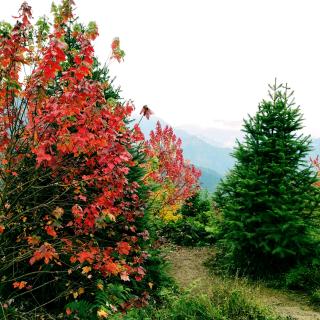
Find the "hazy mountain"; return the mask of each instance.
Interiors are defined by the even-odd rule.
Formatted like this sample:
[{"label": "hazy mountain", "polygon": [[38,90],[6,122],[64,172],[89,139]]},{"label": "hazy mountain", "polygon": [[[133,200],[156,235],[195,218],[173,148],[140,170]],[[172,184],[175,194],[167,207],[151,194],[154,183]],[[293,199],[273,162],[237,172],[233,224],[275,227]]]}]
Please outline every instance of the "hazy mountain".
[{"label": "hazy mountain", "polygon": [[218,147],[227,148],[232,148],[235,144],[236,139],[242,141],[244,134],[241,130],[241,127],[236,124],[232,126],[227,126],[217,122],[217,127],[201,127],[193,125],[186,125],[180,126],[176,128],[187,132],[214,146]]},{"label": "hazy mountain", "polygon": [[320,138],[315,138],[314,140],[313,138],[312,145],[313,149],[310,153],[310,156],[313,160],[314,159],[319,155],[320,158]]},{"label": "hazy mountain", "polygon": [[[242,141],[244,137],[244,132],[241,131],[241,127],[238,122],[216,121],[217,127],[201,127],[194,125],[183,125],[176,128],[179,129],[197,137],[202,140],[214,146],[221,147],[230,148],[232,149],[236,144],[236,140]],[[320,157],[320,138],[312,138],[312,145],[313,149],[310,153],[311,158],[315,158],[318,154]]]},{"label": "hazy mountain", "polygon": [[[174,128],[174,131],[177,136],[181,138],[182,142],[182,146],[184,153],[184,157],[189,160],[196,166],[206,168],[212,170],[221,177],[233,166],[234,162],[233,158],[230,155],[232,149],[228,148],[223,148],[214,146],[187,132],[183,130]],[[158,120],[160,121],[162,125],[167,124],[162,120],[155,117],[151,117],[150,120],[143,119],[140,126],[144,134],[148,137],[150,130],[154,129]]]},{"label": "hazy mountain", "polygon": [[199,138],[188,133],[180,129],[175,129],[176,135],[182,139],[182,145],[185,157],[197,166],[207,168],[213,170],[219,174],[219,175],[224,176],[227,171],[232,168],[234,164],[234,160],[231,156],[232,149],[228,148],[223,148],[214,146],[204,141]]},{"label": "hazy mountain", "polygon": [[199,167],[197,167],[201,170],[202,174],[200,178],[200,184],[202,188],[206,189],[211,192],[215,191],[216,188],[218,184],[222,178],[223,177],[213,170],[207,168]]},{"label": "hazy mountain", "polygon": [[[228,129],[207,128],[203,129],[192,126],[186,126],[185,129],[178,128],[174,128],[175,134],[182,139],[182,147],[184,151],[184,157],[189,160],[197,167],[202,170],[202,176],[200,180],[201,185],[210,191],[213,191],[220,180],[233,166],[235,162],[234,158],[231,156],[232,148],[221,147],[218,145],[226,145],[233,140],[233,146],[237,137],[241,141],[243,134],[240,130]],[[158,120],[163,126],[167,124],[165,121],[156,117],[151,117],[150,120],[143,119],[140,124],[142,130],[147,139],[149,132],[154,129]],[[320,138],[313,139],[312,145],[313,149],[308,157],[315,158],[318,154],[320,157]],[[208,135],[212,133],[212,138]],[[237,131],[239,135],[235,135]],[[203,140],[200,136],[204,136]]]}]

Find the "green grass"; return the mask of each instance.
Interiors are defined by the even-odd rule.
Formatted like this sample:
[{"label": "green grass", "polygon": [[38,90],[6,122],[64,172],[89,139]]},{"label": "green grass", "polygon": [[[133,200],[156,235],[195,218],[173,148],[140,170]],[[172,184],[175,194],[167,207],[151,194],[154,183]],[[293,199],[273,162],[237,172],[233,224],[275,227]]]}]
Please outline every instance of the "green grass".
[{"label": "green grass", "polygon": [[175,295],[169,290],[164,290],[163,294],[166,302],[160,306],[154,305],[144,309],[131,311],[124,317],[118,315],[112,318],[113,320],[117,319],[134,320],[196,320],[278,320],[291,319],[277,316],[270,310],[256,301],[254,297],[254,292],[246,286],[239,282],[235,285],[231,286],[228,280],[221,282],[206,294],[201,294],[195,295],[192,291],[182,293]]},{"label": "green grass", "polygon": [[[255,291],[240,281],[235,283],[231,286],[229,280],[222,280],[213,287],[210,291],[205,294],[194,294],[192,290],[178,293],[168,288],[163,288],[161,293],[163,302],[161,305],[154,304],[142,309],[132,309],[126,315],[120,314],[115,315],[107,318],[114,320],[279,320],[290,319],[274,315],[272,311],[258,303],[254,298]],[[29,317],[30,320],[46,319],[39,314],[37,317]],[[17,319],[25,319],[22,317],[17,317]]]}]

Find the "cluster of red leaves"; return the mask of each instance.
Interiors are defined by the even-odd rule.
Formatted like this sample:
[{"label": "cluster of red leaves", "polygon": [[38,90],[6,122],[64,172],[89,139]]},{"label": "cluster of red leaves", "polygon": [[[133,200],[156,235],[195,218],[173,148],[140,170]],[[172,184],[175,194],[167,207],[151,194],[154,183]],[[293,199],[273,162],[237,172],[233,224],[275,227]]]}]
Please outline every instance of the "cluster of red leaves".
[{"label": "cluster of red leaves", "polygon": [[53,246],[49,243],[45,242],[38,250],[36,250],[33,256],[30,260],[30,264],[32,265],[38,261],[42,260],[43,259],[45,264],[49,264],[50,261],[54,259],[59,259],[59,256]]},{"label": "cluster of red leaves", "polygon": [[150,133],[150,138],[147,143],[149,159],[156,159],[157,163],[157,167],[149,169],[148,178],[162,185],[162,190],[167,185],[171,187],[173,186],[173,190],[170,188],[168,189],[169,195],[166,199],[167,204],[174,205],[191,197],[199,188],[198,180],[201,174],[201,172],[184,159],[181,139],[176,137],[171,127],[167,126],[162,129],[160,122],[157,122],[156,129]]},{"label": "cluster of red leaves", "polygon": [[19,80],[19,75],[23,66],[28,64],[27,54],[29,50],[26,46],[28,32],[30,28],[31,8],[25,3],[23,3],[20,9],[20,14],[18,18],[21,18],[22,22],[18,22],[14,27],[9,37],[0,37],[0,128],[1,132],[0,139],[0,152],[4,152],[8,146],[10,141],[9,134],[10,129],[15,125],[15,120],[17,116],[14,112],[13,106],[15,97],[19,95],[22,83]]},{"label": "cluster of red leaves", "polygon": [[[114,247],[109,247],[102,249],[89,244],[85,246],[82,250],[75,255],[71,256],[70,262],[74,264],[78,262],[81,264],[91,265],[93,270],[99,271],[104,277],[112,275],[119,275],[122,280],[128,281],[130,280],[129,275],[133,275],[138,282],[142,280],[141,274],[141,270],[145,270],[141,265],[147,257],[147,254],[143,253],[138,257],[137,255],[134,259],[133,264],[120,264],[112,255],[114,251]],[[131,246],[128,242],[122,241],[117,243],[117,249],[120,256],[122,260],[125,260],[127,255],[130,253]],[[86,273],[86,268],[84,272]]]},{"label": "cluster of red leaves", "polygon": [[[148,256],[141,246],[148,240],[149,233],[140,225],[138,230],[136,221],[143,217],[146,204],[139,194],[140,183],[158,183],[166,195],[164,205],[175,207],[193,195],[198,189],[199,170],[184,160],[180,141],[169,127],[161,128],[159,122],[146,145],[138,125],[131,129],[127,121],[134,109],[131,103],[121,103],[115,98],[108,99],[106,93],[109,85],[106,79],[97,77],[92,42],[98,34],[96,26],[71,28],[76,19],[73,15],[73,0],[63,0],[62,5],[53,8],[55,16],[53,29],[45,38],[37,35],[34,39],[43,41],[36,46],[31,35],[34,31],[30,6],[23,2],[15,27],[0,39],[0,179],[18,184],[12,190],[23,190],[24,179],[33,179],[30,173],[40,174],[39,190],[43,190],[43,182],[49,180],[45,189],[49,198],[48,203],[26,208],[17,198],[12,202],[4,197],[0,201],[6,216],[0,216],[0,239],[5,239],[7,232],[18,247],[15,253],[19,265],[15,269],[35,277],[25,278],[24,274],[15,274],[11,284],[14,289],[24,290],[30,288],[43,287],[37,274],[42,268],[63,271],[67,285],[73,290],[71,282],[74,272],[90,281],[93,276],[100,280],[109,277],[115,277],[120,281],[142,281],[147,272],[143,265]],[[134,159],[132,153],[143,144],[149,160],[147,164],[148,172],[144,180],[131,181],[130,170],[144,166]],[[123,60],[124,53],[120,48],[120,40],[116,37],[112,43],[112,59]],[[140,301],[128,301],[123,304],[128,307],[135,303],[145,304],[148,298],[147,290],[142,289]],[[153,112],[145,105],[140,113],[148,119]],[[51,190],[58,190],[65,195],[63,203],[53,204],[61,195]],[[25,67],[32,72],[24,80],[21,76],[21,72]]]},{"label": "cluster of red leaves", "polygon": [[[146,273],[142,266],[148,255],[140,249],[138,242],[145,239],[145,233],[138,233],[134,224],[136,218],[143,216],[142,205],[138,195],[139,183],[128,183],[128,174],[131,167],[135,166],[130,150],[142,140],[143,136],[138,128],[130,129],[126,121],[134,108],[130,103],[124,105],[117,101],[105,99],[105,93],[108,83],[93,78],[94,51],[91,41],[97,36],[97,31],[73,31],[71,35],[78,49],[68,47],[66,30],[67,22],[73,19],[71,1],[64,1],[47,44],[42,44],[40,52],[36,52],[28,39],[28,31],[31,27],[31,9],[25,2],[22,6],[19,18],[9,37],[0,38],[0,150],[3,161],[9,158],[11,168],[22,157],[36,158],[36,168],[50,171],[53,178],[61,177],[60,185],[65,185],[68,190],[73,190],[71,210],[60,208],[53,208],[52,215],[43,217],[43,236],[35,236],[25,231],[24,238],[32,253],[28,264],[39,267],[40,263],[61,265],[61,261],[66,262],[66,256],[76,269],[83,264],[92,266],[92,270],[104,277],[117,276],[124,281],[129,281],[131,276],[140,282]],[[10,134],[17,124],[20,115],[12,113],[12,106],[18,101],[24,101],[27,106],[27,124],[18,138],[30,146],[28,154],[19,153],[19,147],[15,147],[18,154],[16,162],[9,157],[13,145],[20,146],[14,141],[15,136]],[[107,234],[109,226],[118,223],[119,218],[124,232],[116,235],[118,240],[106,247],[104,243],[101,247],[94,235],[104,229]],[[19,77],[22,66],[32,64],[32,72],[25,82],[20,82]],[[119,40],[115,39],[112,45],[113,57],[119,61],[124,57],[119,47]],[[0,234],[5,233],[10,226],[0,225]],[[0,169],[2,174],[7,174],[11,171],[3,165]],[[86,241],[90,236],[93,241]]]}]

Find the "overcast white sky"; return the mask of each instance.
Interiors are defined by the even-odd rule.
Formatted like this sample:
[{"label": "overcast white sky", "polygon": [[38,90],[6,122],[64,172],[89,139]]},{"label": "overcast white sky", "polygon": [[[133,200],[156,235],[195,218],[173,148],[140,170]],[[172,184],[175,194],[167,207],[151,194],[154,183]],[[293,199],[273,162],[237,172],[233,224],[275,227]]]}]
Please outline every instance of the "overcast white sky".
[{"label": "overcast white sky", "polygon": [[[320,0],[133,0],[75,0],[80,20],[84,22],[95,20],[99,26],[100,37],[95,41],[97,53],[102,60],[107,59],[112,38],[116,36],[120,37],[122,47],[126,53],[125,62],[119,65],[113,64],[111,68],[112,75],[117,76],[117,83],[121,85],[124,98],[134,100],[138,110],[145,103],[160,117],[174,125],[191,124],[206,126],[215,126],[222,123],[237,126],[248,113],[255,114],[258,102],[267,95],[267,84],[273,82],[275,77],[280,81],[288,83],[295,91],[296,102],[301,106],[306,120],[307,132],[320,137]],[[17,0],[1,1],[0,20],[10,20],[11,15],[15,15],[22,1]],[[51,5],[51,1],[41,0],[29,0],[35,17],[45,14],[49,15]]]}]

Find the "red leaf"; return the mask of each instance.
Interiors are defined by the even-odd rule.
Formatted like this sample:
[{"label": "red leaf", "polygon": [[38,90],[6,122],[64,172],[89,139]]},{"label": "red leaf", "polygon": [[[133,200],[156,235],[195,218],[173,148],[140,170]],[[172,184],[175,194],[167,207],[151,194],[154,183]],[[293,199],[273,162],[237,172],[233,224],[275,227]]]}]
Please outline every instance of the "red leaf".
[{"label": "red leaf", "polygon": [[121,254],[128,255],[130,251],[131,247],[129,244],[129,243],[123,241],[118,243],[118,250],[119,254]]},{"label": "red leaf", "polygon": [[45,226],[45,231],[46,229],[47,234],[55,238],[57,237],[57,233],[56,232],[52,226]]},{"label": "red leaf", "polygon": [[33,257],[32,257],[29,262],[31,266],[32,265],[36,262],[42,259],[44,259],[45,264],[48,264],[53,258],[58,259],[59,257],[59,256],[56,252],[56,251],[52,246],[52,245],[48,243],[44,243],[39,249],[34,252]]},{"label": "red leaf", "polygon": [[117,274],[118,272],[118,266],[117,264],[113,262],[108,262],[110,263],[107,263],[105,268],[108,273],[113,274]]}]

